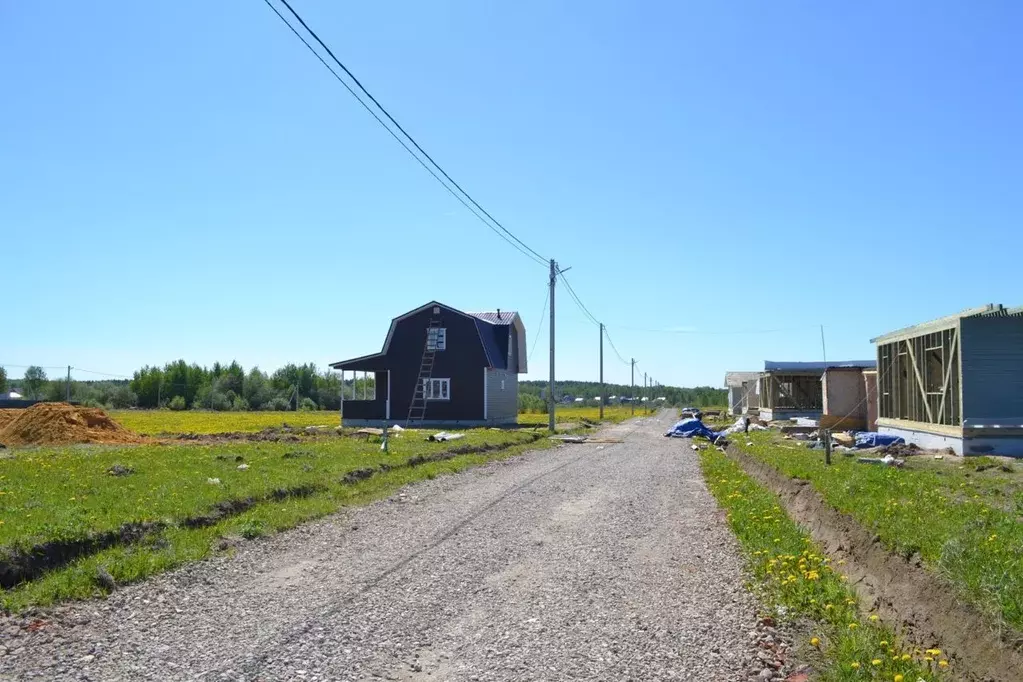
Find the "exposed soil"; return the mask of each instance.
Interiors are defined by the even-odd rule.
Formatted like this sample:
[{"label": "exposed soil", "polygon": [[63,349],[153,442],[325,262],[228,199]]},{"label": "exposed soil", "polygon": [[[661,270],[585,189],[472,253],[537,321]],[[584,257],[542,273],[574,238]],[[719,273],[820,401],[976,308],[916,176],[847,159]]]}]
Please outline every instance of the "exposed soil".
[{"label": "exposed soil", "polygon": [[242,441],[251,442],[300,442],[303,436],[307,438],[323,435],[330,435],[330,431],[314,430],[295,430],[289,427],[269,427],[257,432],[229,432],[208,434],[163,432],[157,435],[159,439],[173,443],[192,442],[202,444],[211,444]]},{"label": "exposed soil", "polygon": [[24,409],[0,409],[0,430],[2,430],[5,426],[16,418]]},{"label": "exposed soil", "polygon": [[135,444],[145,442],[143,437],[125,428],[110,418],[103,410],[75,406],[65,403],[38,403],[25,409],[3,411],[18,413],[0,429],[0,442],[7,446],[38,445],[66,445],[82,443],[120,444]]},{"label": "exposed soil", "polygon": [[944,579],[926,569],[918,555],[905,559],[886,550],[879,538],[850,517],[827,504],[809,481],[789,478],[772,467],[730,446],[726,452],[751,475],[778,495],[790,516],[806,528],[830,556],[845,560],[844,570],[858,594],[874,606],[885,621],[897,626],[908,640],[923,649],[938,645],[956,661],[957,679],[979,682],[1023,682],[1023,648],[1012,633],[998,631],[990,619],[973,606],[960,600],[954,587]]}]

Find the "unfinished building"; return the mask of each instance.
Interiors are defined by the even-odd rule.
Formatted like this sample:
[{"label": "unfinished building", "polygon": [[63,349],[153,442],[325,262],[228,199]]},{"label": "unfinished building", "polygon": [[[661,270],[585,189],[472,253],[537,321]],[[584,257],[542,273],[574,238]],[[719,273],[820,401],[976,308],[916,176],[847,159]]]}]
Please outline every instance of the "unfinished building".
[{"label": "unfinished building", "polygon": [[760,372],[727,372],[725,376],[725,385],[728,391],[729,410],[731,414],[736,415],[746,414],[759,407],[759,394],[757,385],[760,377]]},{"label": "unfinished building", "polygon": [[903,437],[907,442],[928,448],[951,448],[958,454],[995,454],[1023,456],[1023,307],[1007,308],[1001,305],[989,304],[929,322],[909,327],[872,339],[877,346],[878,431]]},{"label": "unfinished building", "polygon": [[872,369],[875,365],[875,361],[810,362],[785,362],[765,361],[765,368],[760,380],[760,418],[768,421],[798,418],[821,419],[824,407],[824,398],[822,379],[826,369],[839,368]]}]

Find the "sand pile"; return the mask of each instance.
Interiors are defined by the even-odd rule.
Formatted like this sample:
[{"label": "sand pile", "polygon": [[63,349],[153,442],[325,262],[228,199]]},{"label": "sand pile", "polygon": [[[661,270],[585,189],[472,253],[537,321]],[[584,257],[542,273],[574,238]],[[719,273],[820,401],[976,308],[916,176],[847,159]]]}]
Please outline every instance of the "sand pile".
[{"label": "sand pile", "polygon": [[21,409],[0,409],[0,430],[16,418],[22,411]]},{"label": "sand pile", "polygon": [[81,443],[128,444],[143,442],[143,438],[115,422],[101,409],[78,407],[63,403],[38,403],[28,408],[9,411],[20,413],[5,423],[0,420],[0,443],[7,446],[30,445],[64,445]]}]

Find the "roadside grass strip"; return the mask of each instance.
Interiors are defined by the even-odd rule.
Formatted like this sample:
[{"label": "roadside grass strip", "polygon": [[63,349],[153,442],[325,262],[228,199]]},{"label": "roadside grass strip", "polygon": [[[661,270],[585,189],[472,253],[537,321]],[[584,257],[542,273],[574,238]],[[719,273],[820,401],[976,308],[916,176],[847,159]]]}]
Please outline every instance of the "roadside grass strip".
[{"label": "roadside grass strip", "polygon": [[408,483],[551,445],[549,441],[524,432],[477,430],[452,443],[430,443],[412,431],[390,440],[390,453],[380,452],[379,440],[337,439],[299,443],[245,443],[210,446],[168,446],[43,448],[20,450],[0,464],[0,575],[7,583],[0,593],[0,603],[8,612],[68,599],[87,598],[165,570],[230,549],[240,541],[282,530],[352,505],[381,497]]},{"label": "roadside grass strip", "polygon": [[840,571],[812,540],[787,515],[776,496],[748,476],[739,465],[714,448],[700,450],[700,461],[708,487],[726,513],[727,522],[739,541],[755,581],[754,587],[768,606],[786,618],[810,620],[813,635],[804,645],[804,651],[819,650],[819,679],[828,682],[848,682],[862,680],[886,680],[890,682],[929,682],[947,679],[948,661],[937,648],[924,651],[902,647],[897,636],[874,615],[862,613],[855,594]]},{"label": "roadside grass strip", "polygon": [[751,446],[735,441],[742,451],[790,477],[809,481],[830,505],[875,533],[887,549],[908,559],[918,553],[927,567],[950,580],[962,597],[989,615],[999,626],[1018,633],[1023,632],[1023,479],[1015,466],[993,464],[991,458],[967,458],[958,462],[951,455],[941,462],[924,456],[908,458],[904,469],[856,463],[856,458],[835,453],[832,466],[825,466],[822,452],[776,442],[773,433],[750,434]]}]

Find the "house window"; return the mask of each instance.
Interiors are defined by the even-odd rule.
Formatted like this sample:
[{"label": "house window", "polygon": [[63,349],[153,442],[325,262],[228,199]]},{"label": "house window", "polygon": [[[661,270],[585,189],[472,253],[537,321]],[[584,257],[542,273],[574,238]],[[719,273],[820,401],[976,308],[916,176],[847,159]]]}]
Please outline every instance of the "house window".
[{"label": "house window", "polygon": [[446,350],[446,328],[427,328],[427,348],[430,350]]},{"label": "house window", "polygon": [[430,379],[424,379],[424,395],[426,400],[450,400],[450,378],[432,378]]}]

